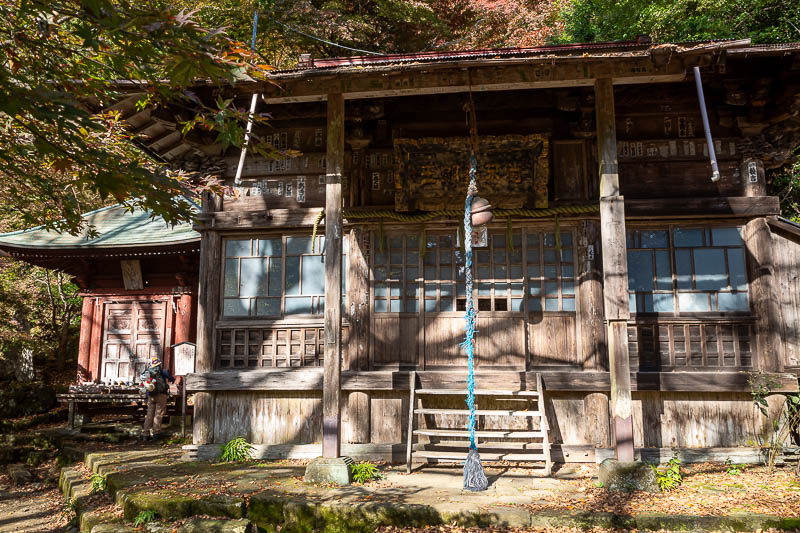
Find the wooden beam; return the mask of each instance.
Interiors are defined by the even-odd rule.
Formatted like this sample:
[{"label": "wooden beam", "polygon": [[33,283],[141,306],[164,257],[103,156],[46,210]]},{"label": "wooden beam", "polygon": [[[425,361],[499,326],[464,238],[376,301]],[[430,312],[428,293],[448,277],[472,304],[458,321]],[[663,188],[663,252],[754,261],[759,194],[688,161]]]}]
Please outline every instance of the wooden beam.
[{"label": "wooden beam", "polygon": [[92,329],[94,314],[94,298],[84,296],[82,304],[78,353],[78,361],[77,378],[78,382],[87,381],[91,380],[90,362]]},{"label": "wooden beam", "polygon": [[325,300],[324,319],[325,341],[323,390],[323,457],[335,458],[340,456],[341,442],[341,367],[342,345],[342,293],[341,289],[342,271],[342,181],[344,166],[344,100],[341,94],[330,94],[328,99],[327,147],[326,162],[325,253]]},{"label": "wooden beam", "polygon": [[738,216],[747,217],[776,215],[780,213],[780,205],[779,198],[774,196],[755,196],[753,197],[695,197],[679,198],[625,199],[625,213],[627,218],[644,218],[651,219],[655,217],[689,217],[694,218],[724,216]]},{"label": "wooden beam", "polygon": [[425,64],[394,66],[390,69],[355,69],[333,75],[329,72],[275,75],[272,82],[241,87],[240,92],[261,92],[266,104],[277,104],[324,101],[329,94],[342,94],[346,100],[470,92],[477,92],[587,86],[592,87],[595,78],[602,77],[619,84],[679,82],[685,80],[685,69],[678,58],[662,66],[655,66],[648,55],[614,60],[603,59],[561,58],[555,63],[551,58],[530,58],[481,62],[471,61],[435,65]]},{"label": "wooden beam", "polygon": [[781,318],[776,287],[772,237],[766,218],[757,218],[747,224],[745,230],[745,242],[748,264],[750,271],[750,292],[753,312],[756,316],[757,364],[759,369],[766,372],[781,372],[784,359],[784,347],[781,341]]},{"label": "wooden beam", "polygon": [[607,333],[611,388],[611,416],[617,459],[623,462],[633,461],[633,428],[629,354],[628,350],[627,321],[630,317],[628,298],[628,282],[624,200],[620,193],[617,154],[613,80],[609,78],[596,79],[595,91],[597,134],[600,180],[601,233],[603,257],[604,301],[605,317],[607,321]]},{"label": "wooden beam", "polygon": [[[190,374],[187,378],[187,389],[192,392],[205,391],[322,391],[323,371],[319,368],[285,368],[287,369],[249,370]],[[721,392],[750,393],[749,379],[751,372],[735,372],[691,371],[687,372],[633,372],[630,377],[631,391],[694,392]],[[544,386],[547,391],[566,391],[607,392],[610,388],[610,372],[582,372],[578,370],[541,371]],[[407,391],[409,387],[409,371],[343,371],[341,385],[343,391]],[[485,371],[476,376],[476,382],[480,388],[533,388],[530,384],[535,383],[536,372],[502,371]],[[417,375],[421,383],[428,388],[466,387],[467,373],[459,370],[450,372],[434,371],[418,371]],[[792,373],[771,373],[766,375],[772,381],[778,382],[777,392],[798,392],[798,378]]]},{"label": "wooden beam", "polygon": [[608,370],[608,365],[605,336],[605,326],[603,316],[603,278],[601,257],[600,228],[598,222],[594,220],[586,220],[579,223],[577,256],[578,260],[578,313],[580,361],[583,369],[590,370]]},{"label": "wooden beam", "polygon": [[[196,370],[199,374],[213,372],[215,355],[214,346],[215,328],[219,307],[219,286],[221,282],[222,246],[220,234],[215,230],[201,231],[201,244],[198,301],[197,322]],[[193,425],[193,444],[207,444],[213,442],[214,414],[214,395],[207,392],[202,392],[195,395],[194,400]],[[203,199],[202,211],[205,216],[218,210],[220,202],[219,196],[207,193]]]}]

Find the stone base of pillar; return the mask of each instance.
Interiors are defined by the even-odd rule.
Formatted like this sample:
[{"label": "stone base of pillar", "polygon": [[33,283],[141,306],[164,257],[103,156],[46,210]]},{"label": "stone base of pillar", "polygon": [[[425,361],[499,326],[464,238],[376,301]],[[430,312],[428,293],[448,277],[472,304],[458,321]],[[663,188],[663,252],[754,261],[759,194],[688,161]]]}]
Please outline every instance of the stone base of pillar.
[{"label": "stone base of pillar", "polygon": [[350,457],[327,458],[319,457],[310,462],[307,467],[304,477],[304,482],[309,483],[332,483],[338,485],[350,485],[352,482],[352,473],[351,466],[355,463]]}]

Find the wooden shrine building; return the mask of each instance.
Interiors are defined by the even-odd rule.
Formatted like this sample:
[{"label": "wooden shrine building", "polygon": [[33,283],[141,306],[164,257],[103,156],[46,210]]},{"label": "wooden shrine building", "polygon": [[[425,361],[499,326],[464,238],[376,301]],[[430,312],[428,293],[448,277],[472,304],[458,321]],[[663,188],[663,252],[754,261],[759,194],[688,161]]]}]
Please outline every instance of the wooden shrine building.
[{"label": "wooden shrine building", "polygon": [[199,236],[188,222],[170,228],[160,217],[152,217],[149,213],[117,205],[96,210],[84,215],[87,225],[98,231],[96,236],[80,235],[74,236],[36,228],[0,235],[0,249],[7,255],[42,267],[59,270],[70,274],[79,286],[83,300],[78,359],[78,382],[126,383],[135,381],[154,355],[162,356],[164,368],[171,369],[171,347],[179,342],[195,340],[197,274],[199,261]]},{"label": "wooden shrine building", "polygon": [[[779,198],[768,195],[764,170],[785,164],[800,141],[800,45],[755,46],[746,41],[654,45],[642,40],[636,42],[315,60],[307,58],[296,69],[274,72],[269,83],[241,83],[232,93],[243,108],[258,94],[258,112],[270,115],[271,129],[256,132],[288,157],[273,160],[247,155],[240,183],[234,184],[239,154],[225,154],[231,195],[207,198],[195,228],[201,235],[197,370],[187,381],[195,396],[194,444],[185,448],[190,457],[208,457],[230,438],[244,435],[263,457],[337,455],[403,460],[411,434],[414,453],[459,436],[465,424],[463,396],[435,396],[409,405],[411,389],[464,389],[466,362],[463,352],[464,256],[460,243],[469,156],[467,108],[472,99],[477,114],[479,194],[492,202],[495,216],[482,247],[475,249],[478,388],[534,392],[540,379],[554,460],[586,461],[613,445],[623,459],[637,448],[727,448],[757,444],[766,427],[751,400],[748,379],[755,372],[770,377],[774,392],[797,390],[800,350],[796,244],[770,231],[769,220],[779,214]],[[522,448],[541,426],[518,398],[479,396],[479,430]],[[699,66],[720,178],[713,180],[693,67]]]}]

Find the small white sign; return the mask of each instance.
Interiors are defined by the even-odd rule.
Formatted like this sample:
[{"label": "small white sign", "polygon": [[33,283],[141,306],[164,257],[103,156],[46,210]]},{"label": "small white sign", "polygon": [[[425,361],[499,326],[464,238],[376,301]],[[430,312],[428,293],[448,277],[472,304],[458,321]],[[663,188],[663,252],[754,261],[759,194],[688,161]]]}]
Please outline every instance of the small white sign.
[{"label": "small white sign", "polygon": [[479,248],[488,247],[488,228],[485,224],[481,226],[473,227],[472,232],[472,248]]},{"label": "small white sign", "polygon": [[178,376],[183,376],[195,372],[195,358],[196,348],[195,344],[187,341],[179,343],[173,346],[173,352],[175,375]]}]

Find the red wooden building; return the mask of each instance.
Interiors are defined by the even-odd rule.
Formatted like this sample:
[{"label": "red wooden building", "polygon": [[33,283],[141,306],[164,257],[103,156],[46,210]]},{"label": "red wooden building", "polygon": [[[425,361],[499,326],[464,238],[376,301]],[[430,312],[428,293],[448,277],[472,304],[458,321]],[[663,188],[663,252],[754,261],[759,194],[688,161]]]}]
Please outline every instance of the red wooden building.
[{"label": "red wooden building", "polygon": [[188,223],[170,227],[160,218],[140,210],[129,211],[125,206],[115,205],[84,214],[87,224],[98,232],[97,237],[75,236],[55,232],[39,227],[0,235],[0,250],[12,257],[43,267],[60,270],[72,275],[81,289],[83,300],[78,361],[78,381],[111,382],[133,382],[154,354],[163,356],[164,368],[172,369],[171,346],[184,341],[195,341],[195,331],[197,276],[199,257],[199,236]]}]

